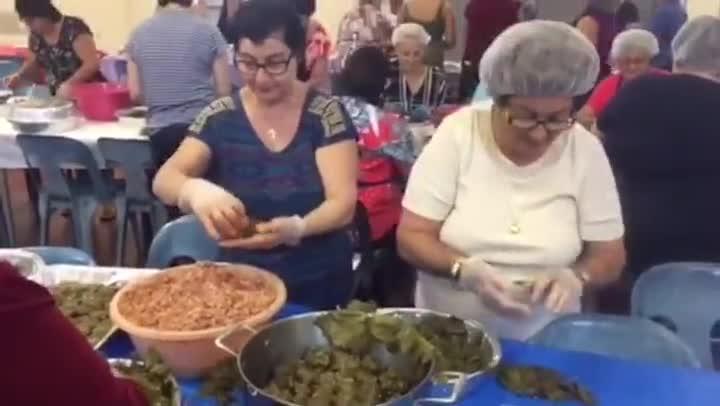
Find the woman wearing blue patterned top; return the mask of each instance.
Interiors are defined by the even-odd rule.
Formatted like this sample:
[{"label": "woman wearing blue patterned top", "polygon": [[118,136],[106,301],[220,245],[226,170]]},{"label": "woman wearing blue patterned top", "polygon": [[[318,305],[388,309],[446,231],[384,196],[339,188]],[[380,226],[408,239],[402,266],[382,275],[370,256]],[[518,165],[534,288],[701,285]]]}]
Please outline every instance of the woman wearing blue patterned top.
[{"label": "woman wearing blue patterned top", "polygon": [[[154,188],[160,198],[198,216],[210,236],[218,240],[224,248],[221,260],[254,265],[275,272],[286,282],[290,301],[321,309],[342,305],[349,297],[352,285],[352,251],[346,227],[352,220],[356,201],[358,155],[355,129],[339,101],[312,91],[296,79],[298,59],[305,49],[304,30],[299,18],[284,0],[250,0],[235,19],[238,36],[236,63],[246,85],[238,94],[217,100],[202,112],[190,129],[190,135],[157,175]],[[251,218],[259,220],[256,235],[244,239],[242,235]]]}]

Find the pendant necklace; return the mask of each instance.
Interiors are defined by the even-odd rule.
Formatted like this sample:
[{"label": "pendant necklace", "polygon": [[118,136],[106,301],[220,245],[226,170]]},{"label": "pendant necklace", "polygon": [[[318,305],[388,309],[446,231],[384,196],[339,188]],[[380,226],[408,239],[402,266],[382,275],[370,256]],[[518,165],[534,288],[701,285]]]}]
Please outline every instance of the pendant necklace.
[{"label": "pendant necklace", "polygon": [[514,235],[520,234],[522,231],[520,219],[520,216],[516,207],[512,185],[510,186],[511,192],[510,205],[511,223],[509,228],[509,232]]},{"label": "pendant necklace", "polygon": [[272,142],[273,147],[277,147],[277,132],[275,131],[276,130],[272,128],[267,131],[267,134],[270,138],[271,144]]}]

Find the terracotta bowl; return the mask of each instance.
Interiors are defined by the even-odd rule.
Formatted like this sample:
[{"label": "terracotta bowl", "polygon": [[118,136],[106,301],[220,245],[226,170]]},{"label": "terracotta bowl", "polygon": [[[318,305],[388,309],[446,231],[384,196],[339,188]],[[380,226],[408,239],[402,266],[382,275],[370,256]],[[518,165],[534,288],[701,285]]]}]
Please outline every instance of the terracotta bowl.
[{"label": "terracotta bowl", "polygon": [[[224,360],[232,356],[215,347],[215,339],[230,329],[236,328],[238,332],[227,340],[229,345],[239,350],[251,337],[250,330],[239,328],[237,324],[230,324],[209,329],[190,331],[166,331],[139,326],[121,315],[118,305],[125,294],[138,286],[150,283],[167,272],[184,272],[194,269],[198,264],[193,264],[171,268],[160,274],[137,280],[126,285],[116,294],[110,304],[110,317],[116,326],[128,333],[137,351],[143,356],[151,349],[157,352],[177,378],[194,378],[203,376]],[[240,277],[244,275],[262,275],[277,292],[276,300],[264,310],[244,320],[240,325],[255,329],[269,323],[285,304],[287,297],[286,287],[280,278],[269,272],[251,266],[223,264],[218,266],[223,270],[231,270]]]}]

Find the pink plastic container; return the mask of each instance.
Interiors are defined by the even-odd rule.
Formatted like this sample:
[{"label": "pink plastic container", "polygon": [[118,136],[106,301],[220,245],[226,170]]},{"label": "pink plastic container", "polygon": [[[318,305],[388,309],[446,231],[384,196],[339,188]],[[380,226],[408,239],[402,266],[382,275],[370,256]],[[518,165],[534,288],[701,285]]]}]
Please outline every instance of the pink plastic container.
[{"label": "pink plastic container", "polygon": [[124,86],[116,84],[104,83],[85,83],[76,85],[73,89],[73,97],[80,112],[83,116],[89,120],[100,121],[117,121],[116,111],[127,108],[131,105],[129,90]]}]

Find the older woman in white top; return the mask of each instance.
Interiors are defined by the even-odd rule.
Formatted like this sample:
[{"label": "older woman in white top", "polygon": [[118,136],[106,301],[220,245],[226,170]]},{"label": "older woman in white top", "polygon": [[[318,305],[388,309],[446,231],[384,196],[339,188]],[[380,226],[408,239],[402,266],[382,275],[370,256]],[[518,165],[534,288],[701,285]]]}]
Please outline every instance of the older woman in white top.
[{"label": "older woman in white top", "polygon": [[414,167],[403,204],[404,210],[398,234],[400,251],[404,258],[421,270],[416,288],[416,305],[480,321],[503,338],[527,339],[559,314],[580,311],[580,299],[584,290],[611,283],[619,277],[625,258],[622,239],[624,230],[615,182],[603,148],[597,139],[573,121],[573,97],[591,90],[600,67],[597,53],[591,43],[572,27],[557,22],[536,21],[516,24],[499,36],[483,57],[480,67],[481,81],[495,101],[491,109],[466,108],[448,117],[440,127]]}]

